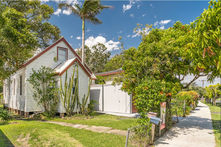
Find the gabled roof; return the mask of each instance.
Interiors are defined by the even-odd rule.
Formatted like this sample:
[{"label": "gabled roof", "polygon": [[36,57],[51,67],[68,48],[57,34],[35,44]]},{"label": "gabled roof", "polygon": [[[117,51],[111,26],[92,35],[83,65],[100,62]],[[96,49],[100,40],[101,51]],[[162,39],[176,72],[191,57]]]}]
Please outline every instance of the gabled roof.
[{"label": "gabled roof", "polygon": [[[63,41],[73,53],[74,53],[78,60],[79,61],[81,62],[82,61],[80,57],[79,56],[70,45],[63,36],[62,38],[61,38],[51,45],[35,56],[34,56],[27,61],[21,66],[24,67],[25,67],[35,60],[42,55],[48,51],[59,43]],[[92,74],[92,72],[88,67],[85,63],[83,68],[85,71],[85,67],[89,73]],[[83,67],[82,63],[81,64]]]},{"label": "gabled roof", "polygon": [[85,69],[81,62],[78,58],[73,58],[71,59],[70,59],[60,64],[54,69],[57,75],[58,74],[60,77],[64,72],[65,74],[65,70],[66,72],[76,61],[80,66],[91,79],[91,75],[88,71],[88,70]]}]

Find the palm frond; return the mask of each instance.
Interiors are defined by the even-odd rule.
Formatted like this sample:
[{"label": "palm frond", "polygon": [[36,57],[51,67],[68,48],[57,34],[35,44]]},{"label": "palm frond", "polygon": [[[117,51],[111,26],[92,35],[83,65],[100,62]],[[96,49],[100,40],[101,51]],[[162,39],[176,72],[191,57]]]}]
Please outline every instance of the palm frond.
[{"label": "palm frond", "polygon": [[88,19],[86,16],[85,20],[90,23],[95,24],[95,25],[102,24],[102,21],[100,20],[96,17],[90,17],[89,15]]},{"label": "palm frond", "polygon": [[73,15],[75,15],[79,17],[81,17],[80,13],[81,9],[79,5],[75,4],[75,8],[76,7],[75,9],[71,4],[64,3],[60,3],[59,6],[60,9],[64,8],[67,9],[71,10]]}]

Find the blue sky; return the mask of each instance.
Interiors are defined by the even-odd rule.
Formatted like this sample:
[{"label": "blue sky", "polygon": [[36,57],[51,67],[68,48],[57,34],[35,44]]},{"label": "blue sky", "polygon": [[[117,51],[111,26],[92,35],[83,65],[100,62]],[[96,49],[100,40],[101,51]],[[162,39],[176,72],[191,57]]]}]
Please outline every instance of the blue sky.
[{"label": "blue sky", "polygon": [[[86,32],[85,37],[86,43],[89,47],[94,45],[99,42],[104,43],[110,52],[111,50],[113,55],[116,51],[120,43],[117,39],[122,36],[121,42],[124,42],[124,46],[127,50],[130,47],[138,47],[141,41],[140,37],[133,32],[134,28],[135,28],[137,23],[144,24],[152,24],[156,27],[163,29],[173,26],[174,22],[179,20],[184,24],[188,24],[191,22],[203,12],[203,10],[208,8],[208,1],[161,1],[127,0],[122,1],[102,1],[102,4],[107,5],[114,6],[114,9],[106,9],[97,17],[104,23],[100,25],[94,25],[86,22]],[[62,2],[62,0],[56,0],[52,1],[46,0],[41,0],[42,2],[47,4],[53,7],[55,12],[51,19],[49,21],[53,24],[57,25],[61,31],[61,35],[64,36],[74,49],[81,47],[82,23],[79,17],[73,16],[69,11],[64,9],[60,10],[58,8],[58,3]],[[68,0],[63,2],[73,3],[82,4],[84,0]]]}]

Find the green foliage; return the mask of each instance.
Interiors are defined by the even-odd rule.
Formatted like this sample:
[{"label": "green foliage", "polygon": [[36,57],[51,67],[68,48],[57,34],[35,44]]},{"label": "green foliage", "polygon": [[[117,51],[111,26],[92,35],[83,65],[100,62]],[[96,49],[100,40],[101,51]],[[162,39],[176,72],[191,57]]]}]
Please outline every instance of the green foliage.
[{"label": "green foliage", "polygon": [[105,84],[105,80],[103,76],[98,76],[100,75],[96,76],[97,80],[95,80],[95,84]]},{"label": "green foliage", "polygon": [[55,26],[50,24],[48,21],[53,14],[54,11],[53,8],[45,4],[43,4],[39,1],[22,0],[18,1],[4,0],[0,2],[0,35],[0,56],[1,54],[0,63],[0,76],[3,80],[16,71],[21,65],[23,63],[32,56],[34,51],[39,47],[46,48],[52,40],[53,42],[59,38],[60,30]]},{"label": "green foliage", "polygon": [[0,108],[0,118],[2,121],[6,121],[6,122],[10,120],[11,119],[13,118],[10,116],[10,112],[8,110]]},{"label": "green foliage", "polygon": [[[68,83],[67,74],[67,70],[66,72],[64,84],[64,89],[61,78],[60,76],[60,98],[64,108],[65,108],[66,113],[70,116],[72,115],[76,105],[77,107],[77,112],[79,107],[79,103],[78,84],[79,84],[78,79],[78,65],[77,68],[75,66],[72,75]],[[73,95],[73,88],[75,85],[75,91]],[[76,80],[75,78],[76,76]]]},{"label": "green foliage", "polygon": [[210,73],[209,80],[213,80],[215,77],[220,75],[221,71],[221,34],[220,29],[221,21],[221,1],[219,0],[210,0],[209,5],[207,11],[205,8],[203,13],[198,17],[197,17],[195,21],[191,23],[192,30],[191,33],[195,38],[193,43],[190,46],[191,52],[191,56],[197,59],[191,64],[194,64],[201,68],[204,73]]},{"label": "green foliage", "polygon": [[140,126],[135,126],[131,128],[130,129],[130,135],[128,143],[128,147],[132,147],[132,146],[134,147],[149,146],[151,142],[151,123],[147,123],[149,124],[141,126],[139,125]]},{"label": "green foliage", "polygon": [[23,0],[15,1],[7,0],[3,0],[0,4],[4,7],[8,7],[15,10],[23,15],[22,19],[26,20],[26,26],[29,27],[32,32],[36,32],[36,37],[38,38],[38,42],[39,47],[44,48],[48,47],[49,46],[51,42],[53,42],[57,40],[61,37],[60,35],[61,31],[60,30],[56,25],[52,25],[52,24],[48,22],[52,15],[53,15],[54,11],[53,7],[46,4],[42,4],[41,1],[37,0],[31,1],[33,0]]},{"label": "green foliage", "polygon": [[192,84],[193,85],[191,85],[186,89],[184,90],[187,91],[196,91],[197,92],[199,96],[203,96],[206,91],[204,87],[203,89],[203,87]]},{"label": "green foliage", "polygon": [[58,89],[56,85],[56,80],[53,78],[54,74],[53,70],[51,68],[43,66],[40,66],[42,67],[38,70],[36,70],[32,69],[33,73],[30,76],[30,77],[27,81],[31,83],[33,87],[33,95],[34,99],[38,102],[38,105],[43,105],[44,108],[47,114],[48,113],[52,115],[50,116],[54,116],[56,111],[56,107],[59,101],[59,98]]},{"label": "green foliage", "polygon": [[[108,62],[109,56],[110,58],[111,53],[108,51],[107,50],[106,46],[104,44],[98,43],[99,44],[95,45],[90,49],[89,47],[85,46],[84,53],[85,58],[85,62],[88,66],[94,73],[98,73],[103,71],[105,67]],[[78,55],[81,56],[82,56],[82,48],[78,50],[77,51]]]},{"label": "green foliage", "polygon": [[205,87],[206,91],[205,95],[203,95],[213,100],[213,105],[216,105],[216,101],[221,95],[221,84],[217,83],[219,84],[214,85],[210,85]]},{"label": "green foliage", "polygon": [[194,109],[196,107],[197,103],[197,101],[199,97],[198,93],[194,91],[182,91],[176,95],[176,98],[180,100],[185,100],[186,104],[186,106],[188,106],[192,105]]},{"label": "green foliage", "polygon": [[88,115],[90,112],[90,110],[87,106],[88,100],[90,93],[91,84],[92,80],[90,80],[89,83],[88,88],[88,92],[86,97],[85,98],[85,94],[82,100],[82,103],[80,103],[81,113],[84,115]]},{"label": "green foliage", "polygon": [[98,105],[100,104],[95,100],[90,100],[90,103],[88,105],[88,109],[90,110],[89,115],[92,116],[96,115],[98,113],[95,111],[93,111],[96,103]]},{"label": "green foliage", "polygon": [[104,67],[103,72],[115,70],[122,68],[124,62],[122,52],[122,54],[119,55],[117,54],[112,58],[105,64],[105,69]]}]

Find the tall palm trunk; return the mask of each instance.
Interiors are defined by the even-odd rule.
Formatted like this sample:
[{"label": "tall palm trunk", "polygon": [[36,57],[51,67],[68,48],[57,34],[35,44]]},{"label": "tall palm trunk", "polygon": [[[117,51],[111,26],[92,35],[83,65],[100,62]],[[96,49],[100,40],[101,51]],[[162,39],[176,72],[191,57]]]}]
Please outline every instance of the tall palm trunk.
[{"label": "tall palm trunk", "polygon": [[83,17],[82,22],[82,63],[84,66],[84,53],[85,39],[85,20]]}]

